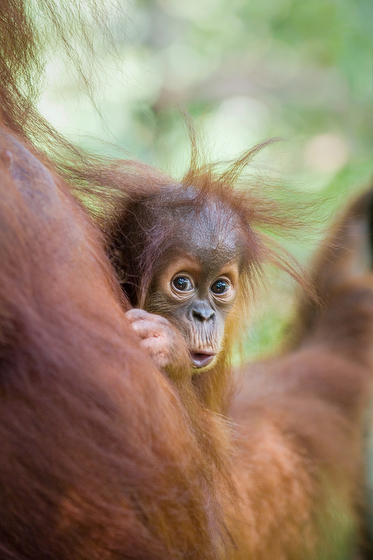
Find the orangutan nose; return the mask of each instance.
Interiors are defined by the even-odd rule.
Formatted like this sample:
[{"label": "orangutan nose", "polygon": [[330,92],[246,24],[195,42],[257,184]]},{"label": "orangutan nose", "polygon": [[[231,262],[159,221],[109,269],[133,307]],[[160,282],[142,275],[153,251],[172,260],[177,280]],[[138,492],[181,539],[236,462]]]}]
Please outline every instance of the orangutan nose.
[{"label": "orangutan nose", "polygon": [[195,320],[202,322],[208,321],[214,317],[215,313],[214,311],[210,306],[201,304],[201,305],[196,306],[192,311],[192,315]]}]

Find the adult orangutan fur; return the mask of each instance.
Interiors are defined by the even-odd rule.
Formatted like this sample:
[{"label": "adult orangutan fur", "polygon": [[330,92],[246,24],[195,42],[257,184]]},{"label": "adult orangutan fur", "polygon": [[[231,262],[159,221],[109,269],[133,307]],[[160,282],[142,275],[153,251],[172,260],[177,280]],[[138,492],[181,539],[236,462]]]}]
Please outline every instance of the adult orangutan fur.
[{"label": "adult orangutan fur", "polygon": [[[351,559],[361,543],[361,510],[363,506],[362,437],[363,415],[371,384],[373,327],[373,289],[371,272],[358,270],[348,249],[354,247],[357,261],[363,252],[353,240],[364,243],[366,235],[360,225],[370,221],[364,198],[350,207],[322,251],[312,282],[314,292],[327,295],[321,311],[306,296],[300,306],[299,342],[293,352],[256,365],[250,373],[244,368],[240,382],[232,380],[229,362],[212,386],[196,387],[180,355],[180,376],[171,379],[154,365],[125,316],[128,309],[105,251],[107,242],[72,193],[83,192],[99,201],[97,218],[110,240],[116,201],[129,201],[169,185],[160,174],[142,165],[98,162],[64,143],[35,112],[24,92],[28,68],[39,44],[20,1],[2,2],[1,34],[0,241],[0,554],[5,560],[180,559]],[[263,261],[276,259],[257,225],[285,227],[292,222],[262,198],[257,197],[246,239],[258,244],[247,279],[255,281]],[[195,167],[184,181],[209,199],[225,188],[229,194],[222,204],[239,215],[243,225],[249,214],[235,205],[234,176],[247,161],[246,156],[226,173],[213,177],[212,170]],[[54,137],[50,159],[29,140],[33,137],[38,145]],[[71,158],[63,163],[57,157],[60,148]],[[216,413],[223,401],[227,416]]]}]

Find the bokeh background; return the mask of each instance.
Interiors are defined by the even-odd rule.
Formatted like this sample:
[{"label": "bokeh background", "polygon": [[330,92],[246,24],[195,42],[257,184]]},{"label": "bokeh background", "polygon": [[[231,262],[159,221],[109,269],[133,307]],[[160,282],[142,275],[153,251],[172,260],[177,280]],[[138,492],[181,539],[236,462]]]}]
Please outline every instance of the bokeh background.
[{"label": "bokeh background", "polygon": [[[39,100],[40,111],[67,137],[85,147],[104,154],[138,157],[178,177],[186,170],[189,158],[189,139],[180,109],[186,109],[197,122],[211,161],[228,160],[263,139],[279,135],[283,141],[269,148],[252,164],[254,172],[299,190],[304,199],[317,197],[327,202],[326,223],[335,209],[343,205],[351,194],[365,187],[373,175],[373,99],[372,86],[373,4],[370,0],[169,0],[133,0],[121,3],[120,10],[108,3],[107,29],[92,22],[92,45],[96,52],[92,59],[76,50],[76,57],[89,85],[67,60],[62,46],[46,33],[49,55],[45,70],[45,92]],[[278,279],[275,288],[268,291],[266,303],[249,332],[248,356],[266,353],[279,341],[294,302],[294,288],[286,279]],[[316,237],[289,246],[300,260],[307,261],[316,241]]]}]

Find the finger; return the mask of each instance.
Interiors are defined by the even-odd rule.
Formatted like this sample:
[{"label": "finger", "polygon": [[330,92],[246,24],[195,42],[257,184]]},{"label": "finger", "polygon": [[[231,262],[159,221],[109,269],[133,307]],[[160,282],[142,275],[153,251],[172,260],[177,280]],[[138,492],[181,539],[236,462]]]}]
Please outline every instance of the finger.
[{"label": "finger", "polygon": [[141,309],[132,309],[125,313],[127,317],[131,324],[132,322],[144,319],[148,319],[151,314]]},{"label": "finger", "polygon": [[132,327],[138,335],[142,338],[152,337],[157,338],[165,338],[165,335],[162,329],[160,329],[158,324],[150,321],[144,320],[139,320],[132,323]]},{"label": "finger", "polygon": [[132,309],[125,313],[130,322],[132,323],[139,320],[145,320],[154,322],[169,327],[171,323],[167,319],[161,316],[156,314],[150,313],[144,310],[135,308],[137,309]]}]

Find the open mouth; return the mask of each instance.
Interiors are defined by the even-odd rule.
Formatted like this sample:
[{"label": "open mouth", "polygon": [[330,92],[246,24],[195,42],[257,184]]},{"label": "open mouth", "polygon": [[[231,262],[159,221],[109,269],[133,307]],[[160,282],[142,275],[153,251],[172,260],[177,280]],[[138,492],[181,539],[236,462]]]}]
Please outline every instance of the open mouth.
[{"label": "open mouth", "polygon": [[191,357],[194,368],[200,368],[205,367],[210,364],[213,360],[216,354],[212,353],[205,353],[191,352]]}]

